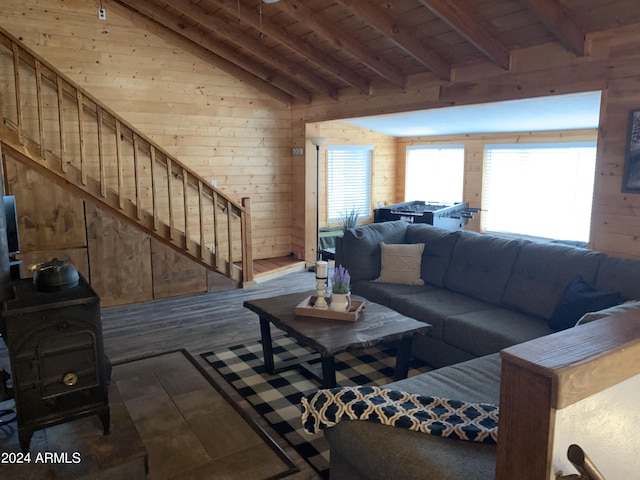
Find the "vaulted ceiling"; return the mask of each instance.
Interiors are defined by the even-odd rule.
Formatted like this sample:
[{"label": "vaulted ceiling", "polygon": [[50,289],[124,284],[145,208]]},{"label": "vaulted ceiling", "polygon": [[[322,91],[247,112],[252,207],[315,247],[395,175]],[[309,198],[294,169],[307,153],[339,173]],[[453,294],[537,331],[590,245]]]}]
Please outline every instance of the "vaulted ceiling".
[{"label": "vaulted ceiling", "polygon": [[455,67],[483,60],[509,71],[513,51],[552,42],[560,44],[575,56],[587,55],[586,40],[591,33],[640,22],[640,6],[636,0],[296,0],[113,0],[160,24],[168,39],[285,104],[311,103],[315,96],[324,96],[338,100],[343,89],[354,89],[363,95],[370,95],[380,84],[403,91],[410,76],[428,75],[444,83],[455,82]]}]

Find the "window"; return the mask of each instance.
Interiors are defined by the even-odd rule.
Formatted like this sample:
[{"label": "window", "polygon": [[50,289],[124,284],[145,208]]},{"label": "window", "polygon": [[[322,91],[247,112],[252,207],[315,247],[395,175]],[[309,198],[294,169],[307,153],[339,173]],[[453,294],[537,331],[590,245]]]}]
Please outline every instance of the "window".
[{"label": "window", "polygon": [[483,206],[486,231],[514,233],[545,238],[582,241],[588,242],[595,169],[596,146],[594,142],[534,144],[528,145],[485,145],[485,174],[483,192]]},{"label": "window", "polygon": [[458,145],[454,146],[441,146],[433,147],[429,146],[407,147],[405,186],[405,201],[423,200],[428,202],[451,203],[463,201],[464,165],[464,145]]},{"label": "window", "polygon": [[373,146],[328,146],[328,175],[327,179],[328,185],[328,222],[338,222],[342,220],[344,215],[355,209],[360,213],[360,219],[370,217],[371,193],[371,159]]}]

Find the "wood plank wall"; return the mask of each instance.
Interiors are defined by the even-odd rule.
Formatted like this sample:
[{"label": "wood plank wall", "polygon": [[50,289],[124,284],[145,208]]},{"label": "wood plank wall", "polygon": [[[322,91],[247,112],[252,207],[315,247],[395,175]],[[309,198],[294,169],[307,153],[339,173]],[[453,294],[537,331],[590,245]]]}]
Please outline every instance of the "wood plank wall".
[{"label": "wood plank wall", "polygon": [[[327,146],[367,146],[371,145],[375,147],[372,156],[372,164],[371,201],[368,220],[373,222],[373,210],[379,204],[391,204],[397,202],[396,191],[397,180],[396,175],[397,166],[396,155],[396,138],[376,132],[356,127],[340,121],[309,125],[310,130],[316,134],[327,138],[320,150],[320,227],[329,225],[327,218],[328,205],[327,200]],[[315,163],[316,148],[310,145],[309,149]]]}]

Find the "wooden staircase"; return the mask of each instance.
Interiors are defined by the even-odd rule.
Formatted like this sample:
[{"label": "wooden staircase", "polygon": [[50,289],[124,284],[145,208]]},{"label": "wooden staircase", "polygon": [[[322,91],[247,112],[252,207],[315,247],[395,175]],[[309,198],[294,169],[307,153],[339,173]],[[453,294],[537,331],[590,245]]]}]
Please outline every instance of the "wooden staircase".
[{"label": "wooden staircase", "polygon": [[249,198],[243,198],[241,203],[235,202],[160,147],[17,40],[0,27],[0,145],[3,155],[8,154],[50,179],[71,190],[197,262],[244,285],[253,281],[250,207]]}]

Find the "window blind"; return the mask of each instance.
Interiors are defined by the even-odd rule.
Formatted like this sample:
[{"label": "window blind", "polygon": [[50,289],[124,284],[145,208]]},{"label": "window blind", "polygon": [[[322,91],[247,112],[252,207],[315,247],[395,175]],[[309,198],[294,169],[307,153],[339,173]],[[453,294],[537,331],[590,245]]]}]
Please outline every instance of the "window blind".
[{"label": "window blind", "polygon": [[554,239],[588,241],[590,225],[595,170],[596,142],[575,143],[565,143],[518,145],[486,145],[483,192],[483,202],[485,231],[512,233]]},{"label": "window blind", "polygon": [[463,201],[464,169],[464,145],[452,145],[450,146],[415,146],[407,147],[405,181],[405,201],[423,200],[430,202],[451,203]]},{"label": "window blind", "polygon": [[370,217],[371,193],[371,159],[373,146],[329,146],[327,150],[328,158],[327,164],[328,222],[335,222],[341,221],[343,217],[354,209],[358,211],[361,219]]}]

